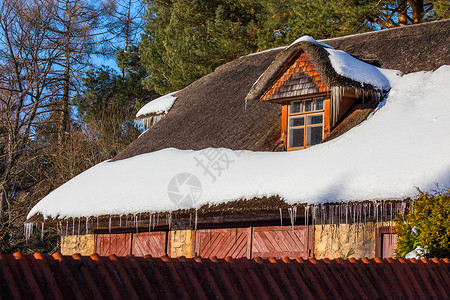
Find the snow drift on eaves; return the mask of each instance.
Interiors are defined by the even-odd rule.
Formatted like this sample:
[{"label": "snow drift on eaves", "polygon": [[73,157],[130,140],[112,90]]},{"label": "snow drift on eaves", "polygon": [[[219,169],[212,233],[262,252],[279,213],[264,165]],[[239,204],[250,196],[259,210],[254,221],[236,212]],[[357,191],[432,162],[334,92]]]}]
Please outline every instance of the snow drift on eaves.
[{"label": "snow drift on eaves", "polygon": [[170,110],[177,98],[177,97],[173,96],[174,94],[178,92],[179,91],[177,91],[162,96],[153,100],[152,100],[145,105],[137,112],[136,117],[137,118],[143,118],[149,115],[154,115],[167,114],[169,110]]},{"label": "snow drift on eaves", "polygon": [[[444,66],[434,72],[418,72],[399,77],[397,72],[385,72],[390,82],[391,88],[388,98],[378,108],[369,119],[335,140],[300,151],[271,153],[244,151],[238,152],[227,149],[208,149],[201,151],[167,149],[113,162],[104,162],[79,175],[45,197],[30,211],[28,218],[39,213],[47,217],[74,217],[145,212],[170,211],[180,208],[169,199],[168,192],[169,182],[179,173],[190,173],[197,177],[201,184],[201,193],[192,207],[198,207],[208,203],[219,203],[232,200],[274,195],[279,195],[289,203],[315,203],[385,199],[401,199],[415,196],[417,187],[423,190],[433,189],[437,184],[443,187],[450,183],[450,120],[449,116],[450,110],[450,66]],[[206,162],[206,154],[220,156],[223,170],[209,168],[215,179],[200,166],[198,161]]]}]

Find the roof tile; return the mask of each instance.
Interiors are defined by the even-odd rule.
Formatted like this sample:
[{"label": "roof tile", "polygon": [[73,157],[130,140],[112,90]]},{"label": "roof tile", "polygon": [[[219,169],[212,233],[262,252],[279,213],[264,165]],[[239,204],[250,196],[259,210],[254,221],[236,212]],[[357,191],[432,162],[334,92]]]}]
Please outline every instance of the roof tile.
[{"label": "roof tile", "polygon": [[284,258],[280,260],[274,258],[236,259],[228,257],[224,259],[195,257],[191,259],[186,258],[152,257],[117,256],[101,257],[96,254],[83,257],[77,254],[70,256],[63,256],[57,253],[50,256],[37,253],[30,255],[16,253],[12,255],[0,254],[0,293],[2,298],[15,299],[31,298],[36,299],[84,299],[88,298],[103,299],[173,298],[182,299],[232,298],[261,299],[291,299],[295,298],[316,299],[347,299],[351,298],[372,299],[450,299],[450,261],[446,259],[424,259],[420,260],[390,259],[362,259],[310,260]]}]

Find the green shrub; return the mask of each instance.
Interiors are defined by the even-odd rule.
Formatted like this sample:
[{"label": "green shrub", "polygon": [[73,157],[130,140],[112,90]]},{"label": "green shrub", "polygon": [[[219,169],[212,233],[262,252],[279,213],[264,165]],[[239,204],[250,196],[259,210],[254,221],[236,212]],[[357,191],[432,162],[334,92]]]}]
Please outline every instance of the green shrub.
[{"label": "green shrub", "polygon": [[434,194],[421,193],[415,201],[411,210],[403,216],[395,220],[396,222],[396,228],[398,235],[398,242],[396,252],[398,257],[403,257],[409,252],[413,250],[418,246],[426,248],[428,251],[427,257],[436,257],[441,258],[446,257],[450,257],[450,189]]}]

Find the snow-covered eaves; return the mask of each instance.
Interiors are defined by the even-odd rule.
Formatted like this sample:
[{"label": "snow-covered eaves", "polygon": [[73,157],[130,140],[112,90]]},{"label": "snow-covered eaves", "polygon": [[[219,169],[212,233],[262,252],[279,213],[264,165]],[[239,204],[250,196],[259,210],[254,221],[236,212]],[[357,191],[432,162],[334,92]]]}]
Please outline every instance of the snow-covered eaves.
[{"label": "snow-covered eaves", "polygon": [[340,50],[336,50],[331,48],[324,49],[329,53],[329,59],[335,71],[340,75],[353,80],[362,84],[368,84],[381,91],[386,91],[390,89],[390,85],[388,80],[378,68],[374,66],[357,59],[345,52]]},{"label": "snow-covered eaves", "polygon": [[140,122],[146,129],[158,122],[162,117],[166,115],[173,105],[178,98],[174,96],[178,91],[164,95],[151,101],[145,105],[137,112],[136,116],[136,120]]},{"label": "snow-covered eaves", "polygon": [[424,191],[435,189],[436,185],[444,187],[450,184],[450,136],[448,132],[450,128],[450,102],[448,96],[450,92],[450,66],[444,66],[433,72],[419,72],[401,76],[396,72],[383,71],[391,87],[388,96],[368,119],[345,134],[331,141],[300,151],[269,153],[210,148],[201,151],[168,149],[140,155],[127,159],[112,162],[106,161],[84,172],[52,192],[38,203],[30,212],[28,217],[40,214],[46,217],[59,218],[170,211],[187,208],[198,208],[205,204],[216,204],[241,199],[277,195],[290,204],[305,203],[314,204],[343,201],[388,200],[402,199],[415,196],[418,188]]},{"label": "snow-covered eaves", "polygon": [[150,115],[159,115],[168,113],[168,112],[176,101],[177,97],[173,96],[173,95],[177,93],[178,91],[164,95],[151,101],[145,105],[137,112],[136,117],[137,119],[144,118]]}]

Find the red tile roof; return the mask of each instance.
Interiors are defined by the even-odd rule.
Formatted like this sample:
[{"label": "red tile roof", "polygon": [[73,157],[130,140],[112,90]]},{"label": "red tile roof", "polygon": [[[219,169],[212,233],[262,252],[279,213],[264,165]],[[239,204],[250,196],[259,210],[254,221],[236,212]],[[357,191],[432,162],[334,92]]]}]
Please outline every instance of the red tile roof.
[{"label": "red tile roof", "polygon": [[376,299],[450,299],[450,259],[395,260],[391,259],[308,260],[272,259],[219,259],[213,258],[205,259],[197,257],[192,259],[163,257],[159,258],[130,256],[124,257],[111,256],[103,257],[96,255],[82,257],[76,254],[72,256],[64,256],[57,254],[50,256],[40,254],[26,255],[16,253],[12,255],[0,254],[0,298],[5,299],[181,299],[204,299],[208,298],[227,299],[243,298],[248,299]]}]

